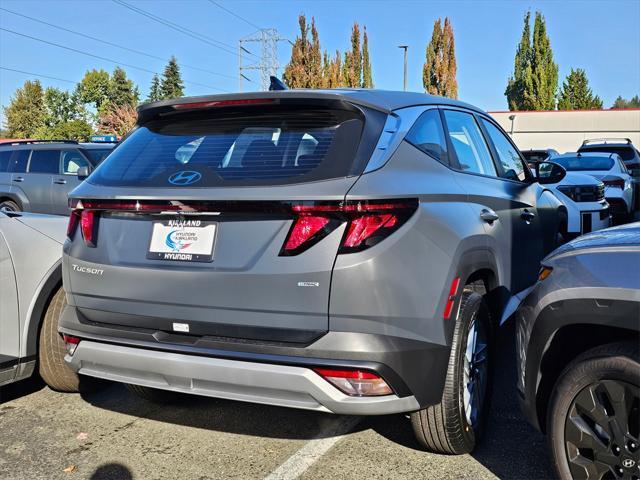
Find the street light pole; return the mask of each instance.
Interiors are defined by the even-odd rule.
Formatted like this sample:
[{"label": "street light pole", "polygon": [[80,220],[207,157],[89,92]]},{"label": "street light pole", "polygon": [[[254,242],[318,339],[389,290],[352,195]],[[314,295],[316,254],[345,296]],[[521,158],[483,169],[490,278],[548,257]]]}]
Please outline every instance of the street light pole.
[{"label": "street light pole", "polygon": [[404,50],[404,69],[403,86],[404,91],[407,91],[407,65],[408,65],[407,61],[407,57],[408,45],[401,45],[397,47],[400,48]]}]

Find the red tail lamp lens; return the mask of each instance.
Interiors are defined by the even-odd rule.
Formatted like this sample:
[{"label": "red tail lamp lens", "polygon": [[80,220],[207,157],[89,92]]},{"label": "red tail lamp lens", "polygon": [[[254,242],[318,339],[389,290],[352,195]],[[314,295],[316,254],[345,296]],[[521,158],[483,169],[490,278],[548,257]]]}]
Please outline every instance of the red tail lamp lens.
[{"label": "red tail lamp lens", "polygon": [[294,251],[298,249],[326,226],[330,221],[327,217],[311,216],[301,216],[296,219],[285,244],[284,251]]},{"label": "red tail lamp lens", "polygon": [[71,241],[74,236],[78,226],[80,220],[81,212],[78,210],[73,210],[70,215],[67,228],[67,236]]},{"label": "red tail lamp lens", "polygon": [[389,385],[380,376],[373,372],[359,370],[345,369],[337,369],[315,368],[314,371],[344,393],[351,396],[380,396],[392,394],[393,392]]},{"label": "red tail lamp lens", "polygon": [[69,355],[73,355],[74,354],[77,347],[80,342],[80,339],[76,337],[68,335],[64,334],[66,335],[63,335],[63,340],[67,349],[67,351]]},{"label": "red tail lamp lens", "polygon": [[354,218],[351,222],[349,226],[348,232],[342,246],[349,248],[355,248],[363,246],[367,240],[375,234],[382,227],[390,228],[394,226],[398,219],[396,215],[392,214],[384,214],[380,215],[370,215]]},{"label": "red tail lamp lens", "polygon": [[80,224],[82,235],[87,246],[94,247],[96,246],[96,213],[91,210],[82,210],[80,217]]}]

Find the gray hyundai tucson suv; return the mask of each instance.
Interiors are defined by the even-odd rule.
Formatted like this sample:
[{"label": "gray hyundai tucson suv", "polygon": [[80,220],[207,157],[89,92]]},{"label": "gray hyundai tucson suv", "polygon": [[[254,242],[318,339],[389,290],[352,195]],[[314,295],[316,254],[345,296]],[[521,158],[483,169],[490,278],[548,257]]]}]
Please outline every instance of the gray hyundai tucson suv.
[{"label": "gray hyundai tucson suv", "polygon": [[[136,128],[69,197],[72,210],[63,257],[63,278],[68,303],[59,322],[70,352],[65,359],[78,373],[127,383],[134,392],[153,400],[167,398],[164,390],[335,413],[370,415],[410,412],[417,438],[427,449],[456,454],[472,450],[482,431],[490,386],[491,335],[511,297],[536,281],[540,259],[557,245],[567,215],[561,203],[535,179],[512,141],[486,113],[462,102],[421,94],[368,90],[292,91],[186,98],[142,105]],[[546,170],[543,182],[557,182],[565,172],[556,167]]]}]

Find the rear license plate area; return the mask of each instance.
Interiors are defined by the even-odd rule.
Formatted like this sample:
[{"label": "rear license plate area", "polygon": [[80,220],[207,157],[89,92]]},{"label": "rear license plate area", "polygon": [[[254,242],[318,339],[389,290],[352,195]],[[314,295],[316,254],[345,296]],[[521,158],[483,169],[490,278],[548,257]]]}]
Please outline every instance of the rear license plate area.
[{"label": "rear license plate area", "polygon": [[169,219],[171,220],[157,221],[153,222],[151,237],[146,259],[185,262],[213,262],[214,250],[217,229],[217,222],[190,219],[186,220],[178,219]]}]

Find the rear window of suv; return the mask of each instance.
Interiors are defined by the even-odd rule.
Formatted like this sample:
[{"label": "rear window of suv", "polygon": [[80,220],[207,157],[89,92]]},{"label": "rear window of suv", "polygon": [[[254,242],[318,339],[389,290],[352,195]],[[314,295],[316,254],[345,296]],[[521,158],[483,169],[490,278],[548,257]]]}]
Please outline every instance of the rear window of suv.
[{"label": "rear window of suv", "polygon": [[635,151],[633,147],[620,147],[601,145],[599,146],[592,146],[582,147],[577,151],[582,152],[597,152],[614,153],[619,155],[622,159],[627,161],[635,159]]},{"label": "rear window of suv", "polygon": [[614,165],[614,160],[610,157],[591,157],[584,156],[580,157],[556,157],[552,161],[559,164],[569,171],[584,171],[601,170],[606,171],[611,169]]},{"label": "rear window of suv", "polygon": [[211,186],[285,184],[349,176],[364,126],[364,114],[355,110],[297,106],[267,106],[238,109],[212,109],[202,112],[175,113],[145,123],[137,128],[112,152],[90,177],[90,182],[99,185],[167,187],[179,186],[207,187]]}]

